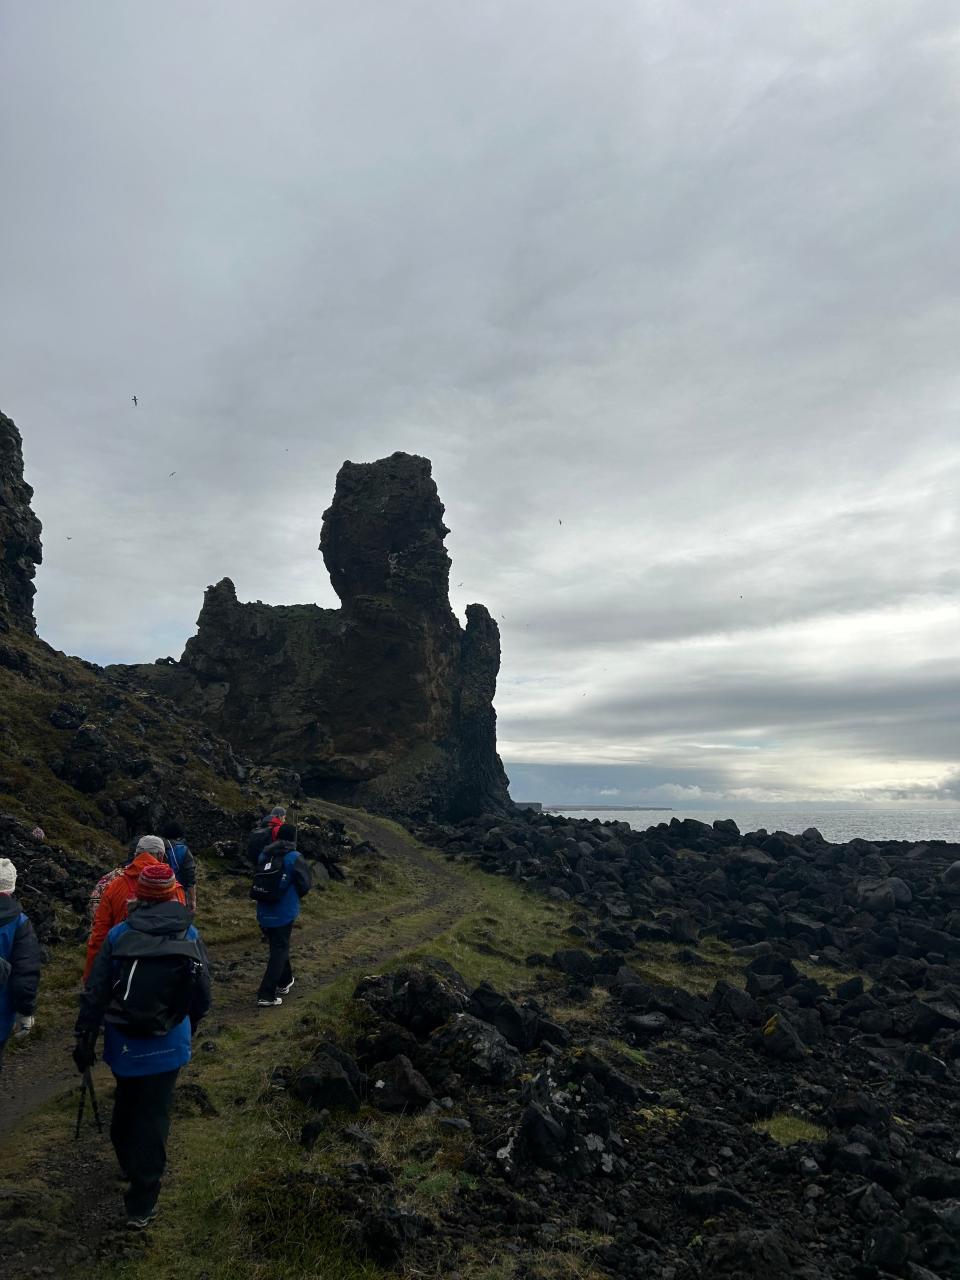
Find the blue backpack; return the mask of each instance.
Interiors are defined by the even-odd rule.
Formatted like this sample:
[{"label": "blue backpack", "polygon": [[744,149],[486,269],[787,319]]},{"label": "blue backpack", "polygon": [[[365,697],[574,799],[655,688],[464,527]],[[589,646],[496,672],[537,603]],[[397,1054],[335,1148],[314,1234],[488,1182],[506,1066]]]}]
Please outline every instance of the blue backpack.
[{"label": "blue backpack", "polygon": [[167,850],[167,856],[169,864],[174,873],[178,883],[183,884],[181,868],[181,864],[183,856],[187,851],[187,846],[185,841],[180,840],[175,843],[168,841],[166,842]]},{"label": "blue backpack", "polygon": [[14,939],[17,931],[21,925],[27,922],[27,918],[22,912],[17,918],[10,922],[0,930],[0,992],[7,986],[12,969],[9,958],[12,952]]}]

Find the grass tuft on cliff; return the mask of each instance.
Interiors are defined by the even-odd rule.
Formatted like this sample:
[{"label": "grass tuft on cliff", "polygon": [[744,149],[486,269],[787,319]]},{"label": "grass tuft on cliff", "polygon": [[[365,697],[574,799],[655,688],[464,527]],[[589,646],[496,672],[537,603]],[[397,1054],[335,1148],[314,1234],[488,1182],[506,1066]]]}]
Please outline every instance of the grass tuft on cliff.
[{"label": "grass tuft on cliff", "polygon": [[781,1112],[767,1119],[758,1121],[752,1126],[755,1131],[765,1133],[781,1146],[790,1146],[800,1142],[819,1142],[827,1139],[827,1130],[822,1126],[808,1120],[792,1112]]}]

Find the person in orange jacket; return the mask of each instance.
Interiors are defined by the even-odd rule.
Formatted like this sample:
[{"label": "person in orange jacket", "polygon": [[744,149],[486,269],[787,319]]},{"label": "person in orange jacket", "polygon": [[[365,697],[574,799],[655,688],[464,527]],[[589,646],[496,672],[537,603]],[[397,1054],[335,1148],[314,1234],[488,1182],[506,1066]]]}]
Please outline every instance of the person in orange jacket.
[{"label": "person in orange jacket", "polygon": [[[117,877],[107,884],[97,906],[88,943],[86,960],[82,984],[86,985],[103,942],[111,929],[126,920],[130,904],[136,900],[136,886],[141,870],[152,863],[166,863],[166,853],[164,839],[154,835],[146,835],[138,841],[134,857]],[[178,883],[174,899],[185,905],[184,889]]]}]

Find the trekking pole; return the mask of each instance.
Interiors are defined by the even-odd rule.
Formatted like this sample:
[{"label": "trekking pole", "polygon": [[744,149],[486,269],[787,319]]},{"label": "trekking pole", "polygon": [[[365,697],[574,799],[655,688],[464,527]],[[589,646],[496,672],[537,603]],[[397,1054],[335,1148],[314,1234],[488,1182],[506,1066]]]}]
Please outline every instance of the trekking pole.
[{"label": "trekking pole", "polygon": [[84,1080],[85,1085],[89,1092],[93,1112],[98,1131],[102,1135],[103,1129],[96,1096],[93,1083],[91,1070],[88,1068],[85,1073]]},{"label": "trekking pole", "polygon": [[86,1072],[81,1083],[81,1091],[74,1136],[75,1141],[79,1140],[81,1128],[81,1124],[85,1106],[87,1090],[86,1089]]},{"label": "trekking pole", "polygon": [[89,1092],[93,1113],[98,1132],[102,1134],[103,1128],[93,1084],[91,1071],[88,1067],[83,1074],[81,1086],[81,1093],[75,1129],[75,1141],[79,1140],[83,1115],[84,1113],[87,1094]]}]

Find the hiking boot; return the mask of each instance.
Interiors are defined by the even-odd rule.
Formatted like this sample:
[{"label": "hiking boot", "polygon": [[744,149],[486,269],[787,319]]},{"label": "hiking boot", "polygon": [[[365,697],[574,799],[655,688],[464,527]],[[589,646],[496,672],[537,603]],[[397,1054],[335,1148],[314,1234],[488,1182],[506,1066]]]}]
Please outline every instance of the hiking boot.
[{"label": "hiking boot", "polygon": [[141,1230],[146,1229],[149,1225],[158,1215],[158,1209],[155,1205],[148,1213],[142,1216],[127,1215],[127,1228],[134,1230]]},{"label": "hiking boot", "polygon": [[266,998],[258,998],[257,1003],[258,1007],[276,1007],[282,1005],[283,1001],[278,995],[272,999]]},{"label": "hiking boot", "polygon": [[279,995],[284,995],[288,994],[295,984],[295,978],[291,978],[290,982],[284,986],[279,986],[277,989]]}]

